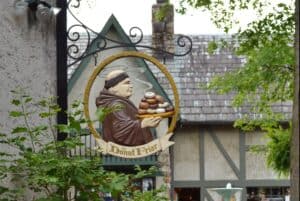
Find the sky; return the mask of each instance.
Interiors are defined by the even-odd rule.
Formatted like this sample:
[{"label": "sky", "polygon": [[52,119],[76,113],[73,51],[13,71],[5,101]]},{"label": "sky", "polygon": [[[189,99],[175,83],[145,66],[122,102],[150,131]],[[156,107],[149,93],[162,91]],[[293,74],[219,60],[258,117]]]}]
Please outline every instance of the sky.
[{"label": "sky", "polygon": [[[113,13],[127,34],[130,28],[136,26],[142,29],[144,34],[151,34],[152,30],[151,19],[152,15],[151,13],[152,5],[156,3],[156,0],[89,0],[87,1],[81,1],[80,9],[71,9],[74,13],[82,22],[90,27],[96,31],[100,31],[108,19]],[[189,10],[188,14],[182,15],[175,13],[174,22],[174,30],[176,34],[222,34],[223,32],[215,27],[210,21],[210,17],[208,13],[204,13],[200,11],[196,11]],[[74,20],[69,16],[68,21],[69,25],[70,24],[74,23]],[[74,4],[77,1],[73,0]]]},{"label": "sky", "polygon": [[[101,31],[104,25],[112,14],[115,16],[126,33],[128,33],[130,28],[136,26],[142,29],[143,33],[146,35],[151,34],[152,30],[151,19],[152,15],[151,13],[152,5],[156,3],[156,0],[85,0],[80,3],[80,8],[73,8],[72,11],[83,23],[97,32]],[[186,15],[181,15],[175,12],[174,21],[174,30],[176,34],[224,34],[223,30],[220,30],[211,22],[209,13],[189,8]],[[237,12],[236,16],[241,22],[241,26],[244,27],[250,22],[257,17],[253,11],[249,10],[250,11]],[[70,15],[68,18],[68,25],[72,24],[76,22]],[[273,2],[277,3],[282,1],[287,2],[292,0],[273,0]],[[179,0],[172,0],[171,2],[176,6]],[[72,5],[76,4],[76,0],[72,0]],[[235,31],[234,29],[231,33]]]}]

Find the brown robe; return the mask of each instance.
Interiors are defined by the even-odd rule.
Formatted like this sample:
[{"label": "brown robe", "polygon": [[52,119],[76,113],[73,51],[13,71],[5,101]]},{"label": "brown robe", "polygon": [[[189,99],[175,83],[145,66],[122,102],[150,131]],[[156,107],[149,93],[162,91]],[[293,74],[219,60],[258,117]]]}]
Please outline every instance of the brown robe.
[{"label": "brown robe", "polygon": [[117,105],[122,105],[122,109],[113,112],[107,115],[104,120],[103,125],[103,139],[108,142],[109,141],[113,142],[117,144],[128,146],[133,146],[142,145],[147,143],[153,140],[151,132],[149,128],[141,128],[141,122],[136,116],[138,112],[137,108],[134,105],[129,99],[111,94],[105,89],[99,93],[101,94],[96,98],[96,107],[111,107]]}]

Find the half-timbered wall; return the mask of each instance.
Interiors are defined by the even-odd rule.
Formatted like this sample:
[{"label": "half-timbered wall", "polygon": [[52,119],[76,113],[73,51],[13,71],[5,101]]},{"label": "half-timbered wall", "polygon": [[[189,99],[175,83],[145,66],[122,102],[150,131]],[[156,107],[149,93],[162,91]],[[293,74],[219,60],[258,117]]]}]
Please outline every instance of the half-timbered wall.
[{"label": "half-timbered wall", "polygon": [[271,169],[267,168],[264,154],[257,154],[250,151],[251,145],[261,145],[265,144],[266,140],[261,132],[244,133],[232,127],[232,125],[203,125],[201,126],[184,126],[178,129],[174,138],[175,144],[173,148],[173,188],[200,188],[200,193],[201,201],[205,200],[209,201],[222,199],[217,194],[209,190],[209,188],[224,187],[230,182],[235,187],[239,187],[243,188],[243,193],[236,196],[241,199],[246,201],[246,187],[264,187],[289,186],[289,182],[288,178],[279,178]]}]

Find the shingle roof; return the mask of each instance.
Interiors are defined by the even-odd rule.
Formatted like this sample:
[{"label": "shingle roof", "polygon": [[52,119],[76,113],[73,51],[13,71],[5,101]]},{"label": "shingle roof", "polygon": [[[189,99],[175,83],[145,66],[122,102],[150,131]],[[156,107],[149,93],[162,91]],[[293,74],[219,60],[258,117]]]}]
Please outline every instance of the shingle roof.
[{"label": "shingle roof", "polygon": [[[206,90],[201,86],[205,85],[210,81],[213,76],[222,74],[240,68],[246,61],[244,57],[236,56],[233,52],[234,46],[218,49],[214,54],[209,54],[207,50],[209,41],[212,41],[222,39],[228,43],[233,44],[232,38],[230,36],[218,35],[191,35],[190,37],[193,42],[193,47],[191,53],[183,57],[175,57],[172,59],[167,59],[165,64],[172,76],[178,88],[180,99],[180,116],[182,122],[231,122],[242,117],[243,114],[248,114],[250,117],[257,118],[261,115],[250,114],[249,110],[249,106],[245,106],[238,108],[231,107],[231,104],[234,94],[219,95],[214,92]],[[155,75],[158,81],[163,87],[172,100],[172,93],[165,77],[160,71],[149,63],[151,69]],[[288,116],[290,116],[292,109],[290,102],[274,104],[274,109],[278,112],[284,113]],[[145,45],[151,45],[151,36],[145,36],[143,42]]]}]

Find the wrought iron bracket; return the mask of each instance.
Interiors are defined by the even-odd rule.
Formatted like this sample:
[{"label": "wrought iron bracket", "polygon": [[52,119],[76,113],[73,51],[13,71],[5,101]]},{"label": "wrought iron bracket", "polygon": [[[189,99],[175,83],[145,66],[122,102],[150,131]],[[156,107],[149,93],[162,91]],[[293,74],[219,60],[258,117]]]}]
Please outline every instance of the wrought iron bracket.
[{"label": "wrought iron bracket", "polygon": [[[72,43],[68,45],[67,50],[68,59],[69,63],[66,65],[69,67],[77,63],[83,59],[90,56],[103,51],[116,48],[129,47],[150,49],[157,53],[165,55],[176,56],[184,56],[190,53],[192,49],[192,42],[191,38],[185,35],[178,35],[176,42],[177,46],[184,49],[181,53],[175,53],[169,52],[164,49],[162,49],[142,44],[143,36],[142,30],[138,27],[134,27],[130,28],[129,32],[129,36],[134,42],[127,42],[115,40],[101,34],[95,31],[86,25],[72,12],[71,7],[75,9],[80,7],[81,0],[74,0],[76,2],[72,2],[73,0],[69,0],[67,4],[67,9],[69,14],[76,20],[76,24],[69,27],[67,31],[67,38]],[[86,42],[82,50],[76,42],[80,40],[83,33],[87,37]],[[99,41],[97,42],[96,49],[90,52],[90,48],[93,41],[92,40],[91,35],[95,35],[95,36]],[[79,32],[77,28],[83,29],[83,32]],[[107,45],[112,43],[115,45]]]}]

